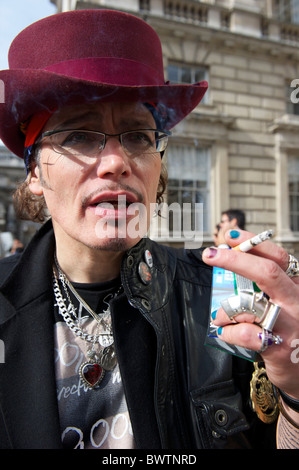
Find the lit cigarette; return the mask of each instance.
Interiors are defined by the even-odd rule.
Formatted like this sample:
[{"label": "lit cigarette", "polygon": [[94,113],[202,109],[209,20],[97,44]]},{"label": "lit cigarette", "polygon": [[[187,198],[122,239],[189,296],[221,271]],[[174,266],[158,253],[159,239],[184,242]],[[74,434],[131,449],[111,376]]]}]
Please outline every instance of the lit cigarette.
[{"label": "lit cigarette", "polygon": [[259,244],[269,239],[273,236],[273,232],[272,230],[268,230],[266,231],[261,233],[233,248],[231,249],[243,252],[247,252]]}]

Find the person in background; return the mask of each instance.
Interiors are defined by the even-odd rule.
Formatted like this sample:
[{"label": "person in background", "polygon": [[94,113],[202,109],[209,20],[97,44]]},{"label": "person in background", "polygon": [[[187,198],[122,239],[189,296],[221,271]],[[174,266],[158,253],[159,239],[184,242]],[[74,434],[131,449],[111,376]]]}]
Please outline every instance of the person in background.
[{"label": "person in background", "polygon": [[213,237],[214,245],[217,246],[218,242],[218,234],[220,229],[220,225],[218,224],[217,224],[214,229],[213,233]]},{"label": "person in background", "polygon": [[229,209],[227,210],[222,212],[221,216],[221,220],[219,224],[222,231],[224,233],[230,230],[238,229],[245,230],[246,226],[246,217],[244,211],[243,211],[239,209]]},{"label": "person in background", "polygon": [[11,254],[21,253],[23,251],[24,247],[23,243],[19,240],[18,239],[14,239],[13,244],[11,248],[10,253]]},{"label": "person in background", "polygon": [[213,235],[214,246],[221,248],[227,248],[228,246],[225,240],[224,234],[222,229],[221,228],[220,224],[217,224],[215,227]]}]

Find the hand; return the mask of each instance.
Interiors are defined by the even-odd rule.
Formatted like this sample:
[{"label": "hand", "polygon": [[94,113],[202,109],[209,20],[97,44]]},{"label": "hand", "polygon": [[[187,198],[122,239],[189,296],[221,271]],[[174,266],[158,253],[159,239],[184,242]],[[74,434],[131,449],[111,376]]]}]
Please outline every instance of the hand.
[{"label": "hand", "polygon": [[[280,306],[281,310],[273,329],[273,334],[281,337],[283,342],[279,345],[274,344],[270,346],[261,354],[264,361],[269,379],[272,383],[289,395],[299,399],[299,351],[296,362],[295,347],[299,348],[299,277],[290,278],[285,272],[288,266],[288,253],[282,248],[269,241],[265,241],[247,253],[227,249],[207,248],[203,253],[203,259],[206,264],[223,268],[241,275],[255,282],[261,291],[268,295],[271,302]],[[257,317],[250,312],[239,314],[231,321],[224,310],[220,308],[213,323],[219,327],[218,333],[223,341],[257,351],[261,349],[261,340],[258,335],[262,330],[256,321]],[[239,238],[230,238],[230,232],[225,233],[226,243],[232,247],[254,236],[254,234],[239,230]]]}]

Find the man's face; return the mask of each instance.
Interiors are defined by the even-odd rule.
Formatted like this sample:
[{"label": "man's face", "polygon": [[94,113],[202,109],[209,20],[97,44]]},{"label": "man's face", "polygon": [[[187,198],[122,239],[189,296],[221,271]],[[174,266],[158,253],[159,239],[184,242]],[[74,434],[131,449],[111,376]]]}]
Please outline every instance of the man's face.
[{"label": "man's face", "polygon": [[219,223],[222,232],[223,234],[228,230],[232,229],[232,228],[236,227],[236,219],[229,220],[229,219],[228,215],[224,213],[221,218],[220,225]]},{"label": "man's face", "polygon": [[[83,158],[60,154],[54,151],[47,137],[41,145],[40,162],[30,185],[31,191],[36,194],[43,194],[52,218],[55,234],[65,240],[79,242],[89,247],[122,252],[137,243],[148,230],[155,202],[161,169],[161,157],[159,153],[127,155],[121,145],[118,137],[107,137],[105,148],[95,156]],[[54,113],[45,126],[43,132],[51,130],[74,129],[94,130],[109,134],[116,134],[127,131],[142,129],[156,129],[155,121],[146,107],[138,103],[98,103],[91,105],[65,107]]]}]

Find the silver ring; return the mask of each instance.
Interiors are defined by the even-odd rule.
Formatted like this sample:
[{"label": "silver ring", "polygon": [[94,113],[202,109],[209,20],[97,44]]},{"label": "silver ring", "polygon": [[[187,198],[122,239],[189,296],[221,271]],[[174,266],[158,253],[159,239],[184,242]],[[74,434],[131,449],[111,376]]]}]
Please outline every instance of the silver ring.
[{"label": "silver ring", "polygon": [[299,275],[299,262],[294,256],[289,254],[289,256],[288,261],[289,261],[286,273],[289,277],[298,277]]},{"label": "silver ring", "polygon": [[258,338],[262,341],[261,348],[256,352],[260,353],[264,352],[267,348],[273,344],[277,345],[282,343],[283,342],[282,338],[278,335],[275,335],[270,331],[264,328],[263,328],[262,332],[258,333]]},{"label": "silver ring", "polygon": [[258,293],[249,291],[243,291],[241,290],[238,295],[230,297],[222,301],[221,300],[221,305],[230,319],[233,320],[235,316],[245,312],[253,314],[259,319],[259,325],[268,331],[272,331],[281,309],[280,306],[269,301],[268,296],[262,292]]}]

